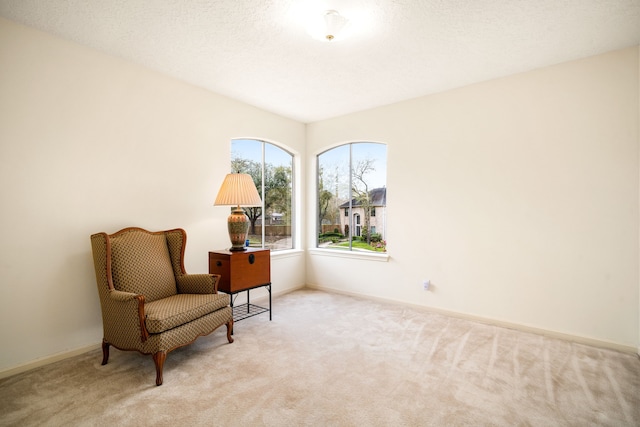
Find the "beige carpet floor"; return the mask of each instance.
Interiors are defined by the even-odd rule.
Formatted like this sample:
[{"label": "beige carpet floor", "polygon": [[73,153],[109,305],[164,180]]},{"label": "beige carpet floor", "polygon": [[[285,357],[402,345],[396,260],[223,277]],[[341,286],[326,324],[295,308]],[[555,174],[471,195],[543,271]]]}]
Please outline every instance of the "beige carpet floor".
[{"label": "beige carpet floor", "polygon": [[311,290],[301,290],[275,298],[272,323],[265,314],[236,323],[235,342],[228,345],[223,328],[185,348],[170,353],[165,364],[164,385],[156,387],[152,357],[112,349],[109,364],[102,367],[100,349],[1,380],[0,385],[0,425],[11,426],[331,426],[640,426],[640,359],[636,356],[450,317],[413,308]]}]

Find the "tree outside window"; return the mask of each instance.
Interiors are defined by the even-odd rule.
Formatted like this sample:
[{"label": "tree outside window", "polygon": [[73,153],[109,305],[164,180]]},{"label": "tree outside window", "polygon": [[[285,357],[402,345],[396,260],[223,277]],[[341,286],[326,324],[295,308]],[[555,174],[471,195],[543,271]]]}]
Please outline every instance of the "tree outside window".
[{"label": "tree outside window", "polygon": [[250,220],[250,226],[248,236],[251,247],[261,247],[273,250],[293,249],[292,235],[293,217],[293,155],[285,150],[271,143],[253,139],[233,139],[231,149],[231,171],[245,173],[251,175],[264,203],[259,207],[247,207],[243,208]]},{"label": "tree outside window", "polygon": [[317,155],[318,175],[318,247],[337,249],[386,252],[386,144],[371,142],[356,142],[342,145]]}]

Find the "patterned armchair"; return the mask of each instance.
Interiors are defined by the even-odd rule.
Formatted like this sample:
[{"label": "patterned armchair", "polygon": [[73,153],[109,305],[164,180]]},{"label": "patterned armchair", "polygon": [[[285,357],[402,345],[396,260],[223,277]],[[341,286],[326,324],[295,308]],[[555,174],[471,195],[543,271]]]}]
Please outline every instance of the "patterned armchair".
[{"label": "patterned armchair", "polygon": [[156,386],[163,383],[163,367],[167,353],[177,348],[191,343],[200,336],[207,335],[222,325],[226,325],[228,342],[233,343],[232,332],[233,321],[229,295],[216,293],[220,275],[204,274],[186,274],[184,264],[186,233],[181,229],[157,232],[151,232],[138,228],[126,228],[114,234],[99,233],[91,236],[91,240],[97,284],[103,319],[103,366],[108,362],[110,345],[122,350],[136,350],[144,354],[152,354],[156,369]]}]

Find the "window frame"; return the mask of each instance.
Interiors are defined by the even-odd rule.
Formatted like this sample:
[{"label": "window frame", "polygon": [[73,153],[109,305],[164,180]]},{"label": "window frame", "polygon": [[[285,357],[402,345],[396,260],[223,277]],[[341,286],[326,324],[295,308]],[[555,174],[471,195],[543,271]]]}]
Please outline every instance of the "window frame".
[{"label": "window frame", "polygon": [[[297,232],[296,188],[296,154],[291,151],[282,145],[265,139],[253,137],[239,137],[235,138],[231,138],[231,153],[230,164],[233,160],[233,145],[234,141],[253,141],[261,143],[261,153],[260,157],[261,167],[261,184],[258,190],[262,201],[260,218],[261,234],[261,249],[269,249],[272,254],[296,250]],[[291,158],[291,170],[290,183],[291,187],[290,214],[290,237],[291,245],[287,248],[270,248],[265,245],[266,241],[266,221],[267,214],[265,206],[265,191],[266,187],[265,183],[266,169],[265,163],[266,153],[266,143],[288,154]],[[230,165],[232,170],[234,168]]]},{"label": "window frame", "polygon": [[[357,144],[376,144],[385,146],[384,166],[385,170],[384,188],[386,192],[387,184],[386,182],[388,165],[388,144],[380,141],[366,140],[360,140],[356,141],[347,141],[333,145],[315,154],[315,182],[316,186],[315,197],[315,216],[314,238],[315,244],[313,248],[309,248],[310,254],[319,254],[331,256],[342,256],[347,258],[364,259],[373,259],[383,261],[388,261],[389,257],[386,247],[384,252],[372,251],[368,250],[364,251],[354,251],[352,239],[348,239],[349,243],[349,247],[344,249],[324,248],[319,246],[319,234],[322,229],[322,225],[319,218],[319,210],[320,202],[319,198],[320,180],[320,159],[322,155],[340,147],[348,146],[348,153],[349,157],[348,161],[349,175],[348,183],[349,189],[348,206],[344,208],[344,216],[349,218],[348,224],[350,237],[355,237],[354,228],[355,224],[354,217],[355,216],[353,202],[354,196],[352,188],[353,182],[353,146]],[[384,236],[386,241],[386,220],[385,218],[383,226]],[[385,210],[387,207],[385,195]],[[340,218],[340,213],[336,218]],[[386,212],[383,216],[386,218]],[[375,214],[370,216],[374,218]],[[371,209],[375,210],[375,206]],[[363,227],[361,223],[359,227]]]}]

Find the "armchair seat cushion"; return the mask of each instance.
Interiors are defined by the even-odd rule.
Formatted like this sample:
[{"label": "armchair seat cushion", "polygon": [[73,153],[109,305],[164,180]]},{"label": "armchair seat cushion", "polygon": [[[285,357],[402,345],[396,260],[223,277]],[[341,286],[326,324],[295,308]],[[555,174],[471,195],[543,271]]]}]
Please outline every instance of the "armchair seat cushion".
[{"label": "armchair seat cushion", "polygon": [[182,325],[225,307],[229,305],[229,295],[225,294],[178,294],[150,302],[145,304],[145,310],[146,318],[145,325],[150,334],[160,333]]}]

